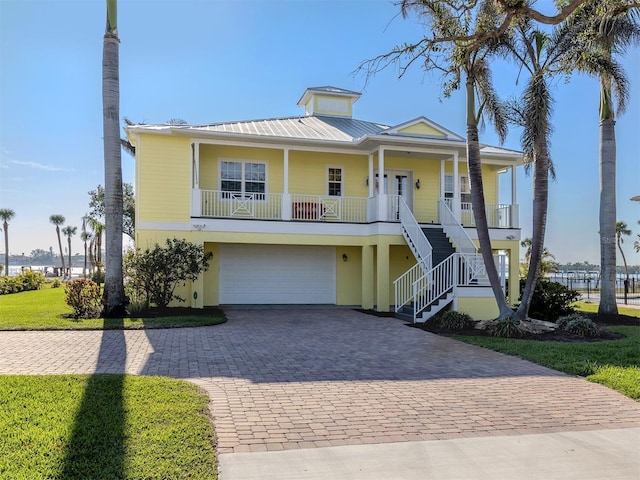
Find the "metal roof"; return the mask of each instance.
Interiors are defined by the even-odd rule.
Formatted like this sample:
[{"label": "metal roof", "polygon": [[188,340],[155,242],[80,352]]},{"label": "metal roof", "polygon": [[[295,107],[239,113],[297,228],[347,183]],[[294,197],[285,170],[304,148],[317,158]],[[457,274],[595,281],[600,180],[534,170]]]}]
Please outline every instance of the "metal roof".
[{"label": "metal roof", "polygon": [[312,116],[302,116],[256,120],[218,123],[209,125],[180,127],[184,130],[208,132],[233,133],[237,134],[302,139],[322,140],[353,143],[366,135],[375,135],[388,128],[388,126],[346,117],[338,117],[314,115]]}]

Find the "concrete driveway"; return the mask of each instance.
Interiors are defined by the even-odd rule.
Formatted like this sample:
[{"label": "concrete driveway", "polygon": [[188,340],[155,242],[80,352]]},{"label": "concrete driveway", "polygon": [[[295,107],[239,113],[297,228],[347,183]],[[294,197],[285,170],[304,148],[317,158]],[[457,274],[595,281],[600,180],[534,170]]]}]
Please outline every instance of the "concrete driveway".
[{"label": "concrete driveway", "polygon": [[[121,373],[168,376],[190,380],[208,391],[224,479],[243,478],[273,478],[266,474],[234,476],[232,466],[249,462],[242,454],[376,444],[506,438],[525,435],[631,429],[637,439],[640,425],[640,405],[610,389],[514,358],[423,332],[393,318],[379,318],[347,309],[331,308],[228,309],[228,323],[213,327],[137,331],[75,332],[0,332],[0,374]],[[294,472],[290,478],[310,478]],[[639,466],[631,458],[631,469]]]}]

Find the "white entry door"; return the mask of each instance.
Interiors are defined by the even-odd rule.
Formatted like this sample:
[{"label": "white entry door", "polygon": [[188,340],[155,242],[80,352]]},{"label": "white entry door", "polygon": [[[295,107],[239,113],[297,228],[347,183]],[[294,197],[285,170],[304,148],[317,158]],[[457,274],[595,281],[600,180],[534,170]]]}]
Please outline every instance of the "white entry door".
[{"label": "white entry door", "polygon": [[335,247],[304,246],[251,245],[222,244],[219,250],[219,304],[336,304],[336,252]]}]

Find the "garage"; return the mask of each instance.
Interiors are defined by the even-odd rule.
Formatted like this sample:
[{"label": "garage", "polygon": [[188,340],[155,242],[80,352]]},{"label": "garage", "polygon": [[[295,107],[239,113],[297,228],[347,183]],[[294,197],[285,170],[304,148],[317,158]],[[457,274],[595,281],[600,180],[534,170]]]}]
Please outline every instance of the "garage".
[{"label": "garage", "polygon": [[336,304],[336,251],[334,247],[222,244],[219,248],[219,304]]}]

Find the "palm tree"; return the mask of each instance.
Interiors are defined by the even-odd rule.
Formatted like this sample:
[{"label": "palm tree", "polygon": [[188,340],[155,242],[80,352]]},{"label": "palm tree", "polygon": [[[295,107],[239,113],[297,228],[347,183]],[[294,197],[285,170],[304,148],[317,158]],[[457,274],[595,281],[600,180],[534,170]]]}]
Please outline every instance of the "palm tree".
[{"label": "palm tree", "polygon": [[[483,261],[499,310],[499,318],[506,318],[513,315],[513,310],[506,301],[494,260],[486,214],[478,126],[483,116],[493,124],[502,142],[507,136],[507,124],[505,115],[492,84],[492,80],[488,62],[502,44],[494,38],[482,43],[472,42],[428,43],[423,48],[417,49],[405,45],[396,50],[397,58],[408,55],[409,61],[405,69],[417,58],[422,57],[424,68],[444,71],[449,80],[443,86],[446,97],[464,81],[466,94],[467,158],[471,190],[472,207]],[[497,22],[498,16],[493,2],[481,2],[475,23],[467,16],[460,15],[443,2],[431,1],[417,2],[413,0],[402,0],[400,6],[404,17],[412,10],[429,21],[434,38],[449,38],[463,35],[471,31],[480,31],[488,28]]]},{"label": "palm tree", "polygon": [[89,217],[88,221],[92,231],[93,232],[90,239],[89,248],[89,258],[92,271],[97,271],[97,283],[101,284],[101,274],[103,265],[102,260],[102,236],[105,228],[104,224],[93,218]]},{"label": "palm tree", "polygon": [[124,314],[126,303],[123,283],[122,252],[122,233],[123,203],[120,128],[119,121],[119,42],[117,27],[117,0],[107,0],[106,30],[103,39],[102,87],[103,107],[103,133],[105,176],[105,214],[106,236],[106,270],[103,300],[104,306],[104,315],[108,317],[116,317]]},{"label": "palm tree", "polygon": [[56,214],[49,216],[49,221],[56,226],[56,232],[58,241],[61,260],[62,271],[64,275],[65,267],[64,252],[63,252],[60,233],[60,227],[65,221],[65,217],[61,215]]},{"label": "palm tree", "polygon": [[529,267],[520,305],[513,318],[519,321],[526,320],[538,277],[543,256],[548,204],[549,176],[554,174],[550,153],[549,141],[552,130],[551,117],[553,109],[553,100],[550,84],[550,80],[557,75],[565,73],[565,59],[573,52],[575,31],[567,28],[557,28],[550,34],[532,28],[529,21],[521,21],[515,26],[512,38],[506,44],[518,66],[530,74],[522,94],[522,99],[511,104],[512,120],[523,127],[521,142],[528,168],[533,164],[533,220]]},{"label": "palm tree", "polygon": [[62,229],[62,233],[67,237],[68,241],[68,278],[71,278],[71,269],[72,265],[71,256],[72,255],[71,248],[71,237],[77,233],[77,227],[68,226]]},{"label": "palm tree", "polygon": [[8,227],[8,223],[15,216],[15,212],[13,210],[4,208],[0,210],[0,219],[3,223],[4,236],[5,250],[5,276],[9,276],[9,260]]},{"label": "palm tree", "polygon": [[[543,249],[542,258],[539,267],[538,277],[543,277],[547,274],[557,272],[559,266],[555,259],[555,256],[550,252],[546,246]],[[531,256],[532,238],[526,238],[521,241],[521,246],[526,248],[525,255],[525,262],[521,264],[521,275],[526,278],[527,277]]]},{"label": "palm tree", "polygon": [[616,254],[613,239],[616,233],[616,160],[615,117],[614,95],[618,102],[617,114],[624,112],[628,97],[628,89],[627,80],[621,67],[614,61],[614,56],[624,54],[626,50],[640,39],[640,27],[637,22],[637,11],[621,12],[602,12],[602,8],[609,6],[606,1],[601,5],[588,3],[571,17],[570,21],[582,25],[581,48],[577,57],[573,60],[579,69],[597,77],[600,83],[600,106],[599,113],[600,125],[599,161],[600,169],[600,199],[599,222],[601,271],[602,281],[598,314],[618,314],[615,289],[616,277]]},{"label": "palm tree", "polygon": [[616,221],[616,232],[617,244],[622,257],[625,269],[625,289],[628,288],[629,276],[628,267],[625,254],[622,248],[623,242],[624,244],[623,235],[630,236],[632,232],[624,221]]}]

